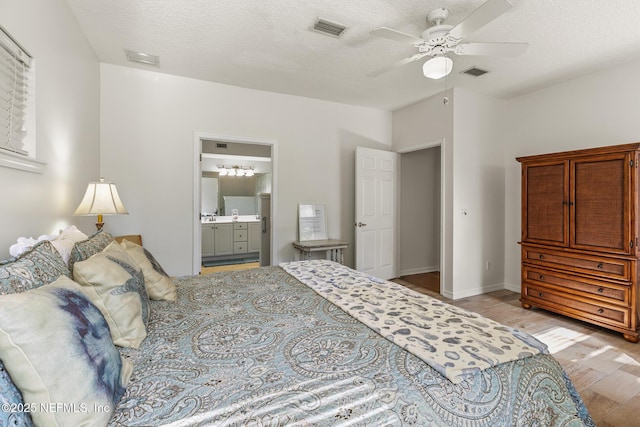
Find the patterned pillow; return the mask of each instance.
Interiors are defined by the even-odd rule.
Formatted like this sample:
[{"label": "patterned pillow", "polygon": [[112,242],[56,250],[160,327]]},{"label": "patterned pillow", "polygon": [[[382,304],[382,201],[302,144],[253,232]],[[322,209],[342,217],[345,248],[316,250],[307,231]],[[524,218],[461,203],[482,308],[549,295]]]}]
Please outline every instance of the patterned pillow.
[{"label": "patterned pillow", "polygon": [[140,267],[143,271],[146,289],[150,298],[154,300],[176,301],[177,297],[176,286],[150,252],[141,246],[127,240],[122,240],[121,245],[127,253]]},{"label": "patterned pillow", "polygon": [[[18,390],[6,371],[4,364],[0,361],[0,405],[4,408],[9,404],[8,408],[20,408],[24,403],[20,391]],[[19,411],[12,411],[0,410],[0,426],[20,426],[29,427],[34,426],[29,412]]]},{"label": "patterned pillow", "polygon": [[16,258],[0,261],[0,294],[9,294],[22,292],[45,285],[54,281],[61,276],[71,277],[70,271],[62,258],[57,251],[49,241],[42,241],[37,244],[30,250],[22,254]]},{"label": "patterned pillow", "polygon": [[100,252],[110,244],[110,243],[114,241],[114,237],[104,230],[100,230],[87,239],[74,244],[69,257],[69,268],[72,273],[74,270],[74,265],[76,262],[83,261]]},{"label": "patterned pillow", "polygon": [[145,289],[143,272],[135,261],[130,258],[125,251],[117,242],[113,241],[103,251],[92,256],[84,261],[76,262],[74,266],[74,278],[79,284],[83,285],[83,289],[90,299],[102,312],[109,325],[113,341],[116,345],[127,347],[138,348],[146,336],[146,325],[148,321],[149,309],[149,300]]},{"label": "patterned pillow", "polygon": [[[60,426],[83,425],[90,426],[107,424],[115,406],[124,392],[132,370],[130,363],[122,360],[110,338],[108,325],[99,310],[84,296],[82,287],[63,276],[53,283],[24,293],[0,296],[0,356],[14,382],[22,392],[25,404],[29,405],[35,425]],[[56,410],[61,403],[73,409]],[[49,412],[41,408],[55,408]]]}]

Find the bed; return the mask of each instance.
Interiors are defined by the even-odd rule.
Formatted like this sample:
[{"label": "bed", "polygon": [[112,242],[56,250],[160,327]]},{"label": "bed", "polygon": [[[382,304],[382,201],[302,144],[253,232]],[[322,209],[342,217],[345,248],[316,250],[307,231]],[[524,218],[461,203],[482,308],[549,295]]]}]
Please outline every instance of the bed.
[{"label": "bed", "polygon": [[[314,260],[248,270],[171,279],[178,291],[175,300],[150,300],[146,336],[138,348],[116,347],[124,364],[132,367],[126,387],[103,423],[112,426],[321,426],[344,425],[381,426],[509,426],[524,425],[571,426],[594,425],[581,399],[561,366],[534,337],[391,283],[371,277],[330,261]],[[411,305],[413,314],[402,311]],[[412,323],[417,329],[405,328]]]}]

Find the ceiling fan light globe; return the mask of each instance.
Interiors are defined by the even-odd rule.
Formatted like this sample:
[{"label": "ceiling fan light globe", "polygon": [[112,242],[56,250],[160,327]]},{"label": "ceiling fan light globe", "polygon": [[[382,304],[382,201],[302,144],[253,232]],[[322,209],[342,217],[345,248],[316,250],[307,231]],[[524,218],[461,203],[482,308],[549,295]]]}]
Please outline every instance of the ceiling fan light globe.
[{"label": "ceiling fan light globe", "polygon": [[434,57],[426,61],[423,66],[423,73],[425,77],[432,79],[439,79],[444,77],[449,74],[452,70],[453,66],[453,62],[451,58],[444,56],[437,56],[439,57]]}]

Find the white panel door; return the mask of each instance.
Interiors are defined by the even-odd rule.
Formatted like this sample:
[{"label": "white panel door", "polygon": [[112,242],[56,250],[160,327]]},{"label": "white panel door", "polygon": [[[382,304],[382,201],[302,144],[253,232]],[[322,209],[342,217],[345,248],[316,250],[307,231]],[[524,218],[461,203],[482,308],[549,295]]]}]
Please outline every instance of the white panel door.
[{"label": "white panel door", "polygon": [[356,233],[356,269],[383,279],[395,278],[395,257],[396,235],[395,227],[397,166],[397,153],[361,147],[357,147],[356,156],[356,217],[355,221]]}]

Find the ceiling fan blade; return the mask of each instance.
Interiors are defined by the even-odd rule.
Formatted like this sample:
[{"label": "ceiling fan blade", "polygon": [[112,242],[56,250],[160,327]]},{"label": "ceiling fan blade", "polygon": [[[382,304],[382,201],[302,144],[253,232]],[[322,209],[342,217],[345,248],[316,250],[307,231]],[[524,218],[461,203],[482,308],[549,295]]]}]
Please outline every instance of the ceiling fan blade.
[{"label": "ceiling fan blade", "polygon": [[403,59],[392,64],[375,71],[368,74],[369,77],[376,77],[390,70],[407,64],[418,60],[428,55],[425,53],[418,53],[410,57]]},{"label": "ceiling fan blade", "polygon": [[528,48],[528,43],[465,43],[455,46],[454,54],[461,55],[492,56],[504,56],[508,57],[521,55]]},{"label": "ceiling fan blade", "polygon": [[386,38],[392,40],[411,44],[422,43],[425,41],[421,38],[411,35],[395,30],[385,27],[381,27],[371,31],[370,34],[380,37]]},{"label": "ceiling fan blade", "polygon": [[449,35],[456,39],[463,39],[495,19],[511,8],[513,6],[506,0],[487,0],[487,1],[456,26],[450,30]]}]

